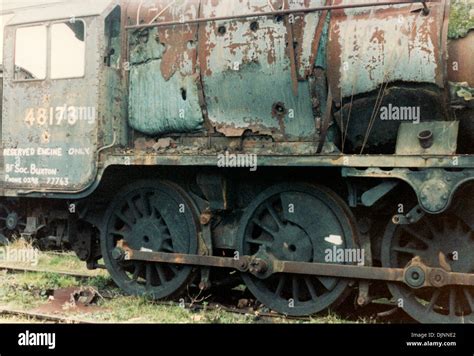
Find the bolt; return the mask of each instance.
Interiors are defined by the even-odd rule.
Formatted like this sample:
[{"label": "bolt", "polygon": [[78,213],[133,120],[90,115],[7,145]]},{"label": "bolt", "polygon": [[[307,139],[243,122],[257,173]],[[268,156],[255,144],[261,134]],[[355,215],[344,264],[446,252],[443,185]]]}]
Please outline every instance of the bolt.
[{"label": "bolt", "polygon": [[244,259],[240,259],[238,265],[238,269],[242,271],[243,271],[247,270],[248,266],[248,264],[246,260]]},{"label": "bolt", "polygon": [[254,274],[259,274],[264,273],[266,272],[268,268],[267,264],[264,260],[260,259],[254,259],[250,264],[250,266],[249,271]]},{"label": "bolt", "polygon": [[211,285],[212,284],[208,281],[201,281],[199,284],[199,289],[202,290],[206,290],[210,289]]},{"label": "bolt", "polygon": [[357,301],[358,305],[363,306],[366,304],[366,298],[361,296],[357,298]]},{"label": "bolt", "polygon": [[112,258],[116,260],[117,261],[123,261],[125,257],[125,251],[121,248],[117,247],[112,250]]}]

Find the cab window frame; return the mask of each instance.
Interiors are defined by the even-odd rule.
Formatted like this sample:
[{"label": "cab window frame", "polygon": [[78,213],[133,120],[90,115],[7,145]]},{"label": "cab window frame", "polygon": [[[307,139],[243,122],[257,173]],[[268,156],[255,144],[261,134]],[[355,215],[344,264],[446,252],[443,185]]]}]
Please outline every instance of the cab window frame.
[{"label": "cab window frame", "polygon": [[[52,26],[56,24],[62,24],[72,21],[69,19],[63,19],[45,22],[36,23],[32,23],[16,26],[14,32],[13,61],[13,82],[31,82],[54,81],[77,79],[83,79],[86,77],[88,69],[87,62],[87,43],[88,27],[85,18],[75,18],[74,22],[81,21],[84,27],[84,49],[83,54],[84,58],[83,71],[83,75],[79,76],[72,76],[61,78],[51,78],[52,70]],[[16,63],[17,32],[17,30],[24,28],[37,27],[42,26],[46,27],[46,73],[45,78],[17,79],[15,75]]]}]

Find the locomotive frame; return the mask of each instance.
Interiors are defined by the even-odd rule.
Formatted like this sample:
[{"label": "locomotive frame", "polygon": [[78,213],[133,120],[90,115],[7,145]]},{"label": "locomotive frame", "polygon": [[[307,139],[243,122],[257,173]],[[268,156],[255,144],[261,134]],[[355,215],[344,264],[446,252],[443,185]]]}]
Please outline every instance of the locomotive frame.
[{"label": "locomotive frame", "polygon": [[[239,270],[248,289],[265,305],[287,315],[306,315],[337,307],[357,287],[357,304],[366,306],[375,295],[388,295],[383,285],[409,315],[422,322],[474,322],[474,262],[467,252],[474,243],[474,208],[469,198],[474,192],[474,157],[467,137],[461,145],[460,121],[442,113],[443,120],[424,120],[414,131],[412,122],[399,124],[390,142],[370,142],[373,120],[367,120],[368,130],[362,144],[344,151],[351,113],[344,123],[345,108],[360,99],[368,107],[371,102],[361,93],[377,93],[373,113],[386,97],[406,102],[401,93],[430,93],[421,98],[429,103],[437,97],[446,111],[454,110],[453,98],[446,68],[449,2],[405,1],[372,3],[309,1],[294,5],[283,0],[281,10],[270,5],[271,11],[215,16],[224,7],[196,0],[184,4],[180,14],[204,16],[181,19],[167,12],[174,2],[158,2],[162,10],[154,8],[154,2],[101,1],[31,10],[16,15],[5,30],[2,127],[3,165],[0,194],[4,198],[0,207],[2,240],[19,235],[29,236],[48,245],[68,244],[93,269],[102,257],[115,282],[128,293],[173,298],[198,276],[200,289],[212,288],[213,281],[226,278],[228,269]],[[419,70],[409,61],[409,73],[395,71],[351,88],[352,95],[347,96],[343,69],[337,74],[331,62],[343,66],[343,47],[339,54],[330,40],[343,21],[366,16],[358,7],[372,9],[369,18],[387,23],[403,14],[422,32],[429,26],[436,45],[426,62],[426,70],[414,88],[402,84]],[[243,86],[256,73],[252,68],[241,83],[234,74],[211,69],[213,55],[212,44],[227,40],[230,31],[242,36],[274,28],[284,31],[283,47],[276,50],[276,70],[284,70],[281,80],[267,73],[269,85],[281,89],[292,104],[261,97],[265,115],[245,101],[270,87],[259,82],[245,93]],[[16,30],[34,26],[46,26],[47,62],[45,80],[15,80]],[[52,79],[51,28],[57,23],[70,27],[79,41],[84,41],[85,69],[83,77]],[[241,168],[218,168],[222,154],[257,156],[258,174]],[[177,110],[183,105],[186,115],[170,121],[168,108],[146,95],[150,79],[162,83],[156,89]],[[327,261],[325,251],[331,247],[363,251],[363,266],[351,261]],[[76,112],[88,107],[94,108],[94,119],[81,121],[74,115],[62,119],[57,110]],[[228,89],[222,78],[233,83],[244,100],[217,96]],[[314,38],[308,53],[297,42],[307,39],[301,32],[311,24]],[[227,115],[241,108],[262,118],[257,122]],[[258,49],[249,62],[236,55],[241,65],[261,65]],[[464,123],[472,118],[472,103],[461,101],[462,110],[468,110]],[[292,107],[311,113],[291,120]],[[250,29],[243,35],[231,27],[238,22]],[[185,53],[195,65],[190,70],[182,60]],[[160,66],[144,70],[142,66],[159,61]],[[299,23],[315,13],[318,21]],[[82,21],[84,30],[75,30],[75,24]],[[328,46],[328,52],[320,55],[323,44]],[[155,122],[148,115],[165,117]],[[153,40],[164,48],[150,47]],[[288,18],[295,15],[297,27]],[[151,76],[160,71],[163,78]],[[149,106],[159,113],[144,110]],[[392,145],[388,152],[382,145]]]}]

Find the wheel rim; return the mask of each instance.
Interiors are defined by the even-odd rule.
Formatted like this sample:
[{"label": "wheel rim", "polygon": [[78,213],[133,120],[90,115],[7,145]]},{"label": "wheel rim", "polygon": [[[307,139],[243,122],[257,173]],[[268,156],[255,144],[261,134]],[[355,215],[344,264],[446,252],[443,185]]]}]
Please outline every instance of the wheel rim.
[{"label": "wheel rim", "polygon": [[[276,259],[305,262],[325,262],[325,251],[332,248],[334,244],[325,240],[329,235],[340,236],[342,241],[338,248],[353,248],[355,232],[352,216],[342,200],[332,192],[324,188],[302,184],[296,185],[281,184],[270,188],[259,195],[245,211],[239,232],[240,254],[253,255],[262,247]],[[278,312],[289,315],[308,315],[323,311],[331,306],[336,306],[348,295],[348,280],[325,277],[284,274],[278,273],[263,280],[246,273],[242,276],[248,288],[261,303]]]},{"label": "wheel rim", "polygon": [[[397,226],[390,222],[385,234],[382,250],[382,263],[384,267],[403,268],[413,258],[417,256],[428,266],[450,268],[453,272],[474,273],[474,261],[467,256],[461,256],[474,248],[474,235],[472,231],[463,221],[453,214],[441,216],[426,216],[416,224]],[[389,283],[388,287],[397,302],[402,302],[402,307],[406,313],[416,320],[423,323],[474,323],[474,287],[448,286],[437,288],[431,287],[414,290],[402,284],[394,283]]]},{"label": "wheel rim", "polygon": [[166,182],[141,182],[128,187],[115,198],[107,212],[102,237],[102,253],[108,270],[115,282],[129,294],[138,295],[147,295],[157,299],[172,297],[180,293],[187,285],[193,276],[193,268],[188,266],[136,261],[118,261],[112,258],[112,252],[118,241],[123,240],[131,249],[145,249],[159,252],[197,254],[197,237],[198,227],[196,222],[195,209],[191,201],[183,190],[174,184]]}]

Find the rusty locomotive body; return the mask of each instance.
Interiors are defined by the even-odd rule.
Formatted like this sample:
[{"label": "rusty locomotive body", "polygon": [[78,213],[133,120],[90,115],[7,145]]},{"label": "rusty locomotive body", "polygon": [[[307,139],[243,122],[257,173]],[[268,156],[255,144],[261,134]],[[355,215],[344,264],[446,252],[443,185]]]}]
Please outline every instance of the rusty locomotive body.
[{"label": "rusty locomotive body", "polygon": [[2,166],[0,218],[1,240],[28,235],[43,245],[68,245],[93,269],[102,258],[114,281],[127,292],[167,299],[176,295],[193,282],[203,289],[243,282],[252,294],[267,307],[288,315],[307,315],[333,308],[356,292],[358,304],[365,305],[378,296],[392,296],[400,307],[420,322],[474,322],[474,258],[469,250],[474,246],[474,171],[473,120],[474,64],[470,56],[474,47],[473,2],[440,2],[339,0],[138,0],[134,1],[74,1],[19,11],[7,22],[4,38],[2,127]]}]

